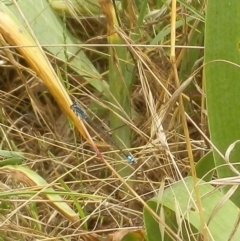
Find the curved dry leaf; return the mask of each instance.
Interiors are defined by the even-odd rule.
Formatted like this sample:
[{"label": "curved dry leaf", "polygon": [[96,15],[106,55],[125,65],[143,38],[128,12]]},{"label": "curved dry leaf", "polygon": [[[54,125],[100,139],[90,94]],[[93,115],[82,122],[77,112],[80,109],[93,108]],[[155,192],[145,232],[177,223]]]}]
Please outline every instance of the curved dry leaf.
[{"label": "curved dry leaf", "polygon": [[[79,222],[79,218],[78,214],[74,212],[58,194],[55,194],[55,190],[52,188],[48,186],[50,186],[43,178],[33,171],[26,167],[20,166],[12,166],[8,165],[10,166],[5,166],[0,168],[0,175],[5,175],[9,177],[10,175],[16,181],[23,183],[28,186],[30,187],[32,186],[41,188],[40,189],[40,191],[36,191],[36,195],[39,195],[45,199],[49,200],[48,204],[58,211],[60,213],[66,218],[72,222]],[[31,197],[28,201],[27,202],[31,201]]]}]

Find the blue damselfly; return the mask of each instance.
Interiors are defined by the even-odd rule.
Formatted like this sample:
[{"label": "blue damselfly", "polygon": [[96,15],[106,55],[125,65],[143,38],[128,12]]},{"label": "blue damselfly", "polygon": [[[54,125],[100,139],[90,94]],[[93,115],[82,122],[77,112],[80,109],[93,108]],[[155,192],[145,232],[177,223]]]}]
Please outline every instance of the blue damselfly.
[{"label": "blue damselfly", "polygon": [[70,107],[75,113],[75,114],[83,120],[87,122],[93,129],[104,136],[107,140],[109,142],[114,146],[127,158],[128,162],[132,164],[136,162],[135,161],[133,157],[129,154],[126,154],[124,150],[123,150],[117,145],[115,141],[113,141],[109,134],[105,131],[103,131],[101,127],[98,126],[95,122],[90,119],[86,113],[82,108],[77,102],[74,102]]}]

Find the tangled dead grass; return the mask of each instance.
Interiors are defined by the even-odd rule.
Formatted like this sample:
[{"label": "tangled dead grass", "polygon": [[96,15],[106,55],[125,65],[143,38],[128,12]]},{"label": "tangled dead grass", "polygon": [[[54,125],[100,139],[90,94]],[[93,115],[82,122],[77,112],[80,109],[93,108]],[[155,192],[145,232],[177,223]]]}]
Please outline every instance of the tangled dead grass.
[{"label": "tangled dead grass", "polygon": [[[24,181],[14,179],[11,175],[1,174],[1,191],[7,195],[2,201],[1,224],[0,232],[5,233],[7,240],[60,240],[64,237],[71,240],[92,239],[85,230],[92,230],[91,234],[96,233],[108,233],[120,228],[128,227],[139,228],[143,225],[142,214],[142,206],[137,197],[129,193],[118,178],[100,162],[87,142],[73,129],[71,124],[56,102],[54,98],[43,83],[34,75],[28,64],[15,49],[11,48],[11,54],[20,65],[15,66],[3,50],[0,58],[6,62],[1,67],[0,79],[1,99],[1,131],[2,135],[1,150],[17,150],[24,153],[24,164],[39,174],[58,192],[69,192],[62,198],[75,209],[77,202],[81,208],[81,222],[77,225],[71,222],[61,215],[49,205],[49,201],[38,195],[28,202],[32,192],[38,190],[36,186],[27,186]],[[180,174],[184,176],[188,174],[190,170],[188,155],[186,148],[186,140],[184,135],[179,112],[179,106],[176,101],[170,106],[166,106],[172,95],[176,90],[171,66],[166,50],[158,48],[137,47],[125,36],[126,41],[131,46],[129,50],[135,59],[135,75],[136,79],[131,96],[131,100],[134,117],[131,124],[133,134],[131,151],[137,161],[132,174],[128,181],[136,192],[145,202],[158,193],[160,183],[165,181],[169,185],[178,180]],[[81,98],[82,102],[88,105],[94,102],[102,102],[101,95],[93,89],[80,77],[69,71],[68,75],[69,79],[70,95]],[[200,119],[201,105],[199,101],[199,94],[192,88],[185,92],[185,105],[190,108],[188,113],[193,113],[192,117],[196,120]],[[193,125],[189,121],[188,125],[193,153],[196,159],[202,155],[202,151],[207,149]],[[86,52],[101,73],[106,67],[106,60],[99,58],[95,48],[95,54],[88,54],[92,51]],[[116,151],[104,146],[99,148],[103,155],[113,166],[119,163],[108,154]],[[91,37],[98,46],[97,39],[102,43],[103,36],[99,36],[99,32],[96,28],[95,35]],[[52,61],[54,68],[61,66],[59,62]],[[64,68],[59,67],[61,74],[65,75]],[[71,25],[74,29],[77,22],[71,21]],[[103,116],[103,122],[108,122]],[[147,30],[151,28],[148,23]]]}]

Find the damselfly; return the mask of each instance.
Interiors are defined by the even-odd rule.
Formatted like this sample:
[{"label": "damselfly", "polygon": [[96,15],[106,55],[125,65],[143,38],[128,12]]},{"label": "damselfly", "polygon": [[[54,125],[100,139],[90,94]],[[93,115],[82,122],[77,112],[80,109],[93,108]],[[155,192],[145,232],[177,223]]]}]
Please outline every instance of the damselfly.
[{"label": "damselfly", "polygon": [[115,141],[113,141],[109,134],[101,129],[101,127],[100,127],[91,120],[85,112],[80,106],[77,102],[74,102],[70,107],[75,113],[75,114],[83,120],[87,122],[94,130],[100,133],[113,145],[126,157],[129,163],[133,164],[135,161],[133,157],[129,154],[127,154],[117,145]]}]

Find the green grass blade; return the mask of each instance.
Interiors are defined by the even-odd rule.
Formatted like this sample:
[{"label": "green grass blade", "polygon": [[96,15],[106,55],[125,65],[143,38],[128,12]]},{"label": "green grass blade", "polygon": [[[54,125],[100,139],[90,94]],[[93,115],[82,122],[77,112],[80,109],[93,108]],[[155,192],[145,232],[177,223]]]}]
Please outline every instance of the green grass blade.
[{"label": "green grass blade", "polygon": [[[127,47],[123,46],[119,46],[115,47],[109,47],[109,75],[110,105],[111,112],[110,113],[110,125],[115,137],[114,141],[117,143],[120,148],[125,148],[130,146],[131,134],[130,127],[119,117],[122,117],[128,120],[130,116],[131,108],[130,96],[132,83],[130,79],[125,79],[126,76],[130,77],[131,76],[125,73],[128,71],[128,59],[125,59],[129,56]],[[108,24],[108,35],[109,33],[108,42],[110,44],[117,44],[121,45],[123,42],[119,35],[116,31],[113,26],[116,26],[116,29],[121,31],[119,26],[114,8],[112,4],[104,4],[103,2],[102,7],[103,11],[109,21]],[[123,168],[123,165],[119,165],[118,169],[121,170],[121,176],[127,176],[132,172],[132,168]]]}]

